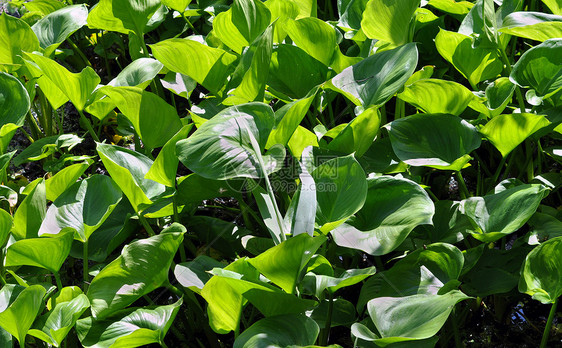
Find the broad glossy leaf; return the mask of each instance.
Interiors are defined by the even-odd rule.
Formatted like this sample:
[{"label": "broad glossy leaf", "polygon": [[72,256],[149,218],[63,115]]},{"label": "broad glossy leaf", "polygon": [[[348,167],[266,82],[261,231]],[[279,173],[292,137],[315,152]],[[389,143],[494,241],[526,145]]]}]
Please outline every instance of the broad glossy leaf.
[{"label": "broad glossy leaf", "polygon": [[299,162],[300,170],[299,176],[300,184],[297,190],[293,196],[284,218],[285,230],[290,232],[290,234],[294,236],[302,233],[306,233],[313,237],[316,212],[316,189],[314,180],[311,175],[307,172],[306,167]]},{"label": "broad glossy leaf", "polygon": [[297,99],[301,99],[309,97],[312,89],[328,80],[328,68],[323,64],[309,55],[300,48],[293,45],[281,44],[274,48],[272,55],[268,80],[268,89],[273,92],[279,92],[291,98]]},{"label": "broad glossy leaf", "polygon": [[288,19],[295,19],[299,14],[299,8],[296,2],[292,0],[268,0],[264,2],[264,3],[270,11],[271,17],[275,22],[273,37],[273,43],[280,43],[284,40],[287,35],[285,28],[285,24]]},{"label": "broad glossy leaf", "polygon": [[153,163],[149,158],[137,152],[117,146],[98,143],[96,149],[111,177],[127,197],[137,212],[143,209],[145,204],[150,205],[154,199],[165,191],[165,186],[154,181],[144,178]]},{"label": "broad glossy leaf", "polygon": [[236,60],[236,56],[223,50],[207,46],[195,41],[187,39],[168,39],[150,46],[154,57],[159,61],[167,68],[172,71],[181,73],[190,77],[202,85],[213,93],[218,94],[224,86],[224,82],[231,71],[230,65]]},{"label": "broad glossy leaf", "polygon": [[74,184],[60,195],[49,208],[39,231],[39,235],[48,234],[57,234],[61,229],[69,227],[74,229],[76,234],[75,238],[83,242],[87,242],[90,236],[97,228],[101,226],[122,198],[122,193],[119,187],[109,176],[101,175],[94,175],[90,177]]},{"label": "broad glossy leaf", "polygon": [[415,10],[420,6],[420,0],[371,0],[367,3],[361,24],[361,28],[367,37],[390,43],[395,46],[401,46],[411,41],[411,23],[413,22]]},{"label": "broad glossy leaf", "polygon": [[262,187],[256,184],[254,189],[252,190],[252,194],[255,200],[264,223],[271,235],[274,244],[278,244],[285,240],[289,231],[286,231],[285,224],[283,223],[283,219],[276,202]]},{"label": "broad glossy leaf", "polygon": [[235,0],[231,8],[227,11],[218,14],[213,21],[213,30],[216,36],[227,46],[240,55],[244,47],[250,45],[254,40],[260,36],[269,25],[271,20],[271,13],[265,4],[258,0]]},{"label": "broad glossy leaf", "polygon": [[503,66],[494,49],[478,47],[472,47],[472,41],[470,37],[462,34],[441,29],[435,38],[435,44],[438,51],[444,59],[450,63],[464,76],[468,79],[472,86],[474,86],[481,81],[495,77],[502,72]]},{"label": "broad glossy leaf", "polygon": [[[26,57],[34,62],[39,68],[47,79],[67,97],[74,105],[79,110],[83,110],[88,100],[101,80],[100,78],[91,67],[86,67],[79,73],[72,73],[62,66],[53,60],[36,54],[25,54]],[[30,61],[26,61],[26,65],[31,65]]]},{"label": "broad glossy leaf", "polygon": [[185,12],[186,8],[190,4],[192,0],[162,0],[162,3],[167,6],[181,13]]},{"label": "broad glossy leaf", "polygon": [[0,326],[18,339],[21,346],[25,345],[25,338],[29,329],[31,327],[43,304],[43,297],[46,292],[44,287],[40,285],[32,285],[25,288],[19,285],[7,284],[0,289]]},{"label": "broad glossy leaf", "polygon": [[317,207],[316,216],[316,223],[320,226],[320,230],[325,233],[330,231],[342,223],[348,218],[361,209],[365,201],[367,194],[367,183],[365,174],[359,163],[355,159],[352,155],[344,157],[340,157],[327,161],[319,166],[311,173],[316,186]]},{"label": "broad glossy leaf", "polygon": [[422,79],[406,87],[404,91],[398,94],[398,97],[408,103],[413,105],[419,109],[426,113],[444,113],[448,114],[459,115],[463,112],[474,97],[470,90],[458,83],[451,81],[436,79]]},{"label": "broad glossy leaf", "polygon": [[381,120],[381,115],[377,107],[371,107],[362,112],[349,123],[347,125],[328,145],[328,149],[345,154],[355,153],[355,156],[360,157],[368,150],[376,136],[380,126]]},{"label": "broad glossy leaf", "polygon": [[38,232],[47,210],[46,205],[46,192],[44,180],[42,178],[19,206],[14,215],[14,224],[11,231],[13,235],[17,240],[38,237]]},{"label": "broad glossy leaf", "polygon": [[515,12],[508,15],[503,21],[503,25],[499,30],[504,33],[537,41],[545,41],[549,39],[558,38],[562,37],[562,16],[553,15],[539,12]]},{"label": "broad glossy leaf", "polygon": [[163,64],[156,60],[151,58],[139,58],[132,62],[122,70],[121,70],[117,76],[108,83],[109,86],[119,87],[124,86],[138,87],[143,89],[147,87],[150,83],[157,75],[163,67]]},{"label": "broad glossy leaf", "polygon": [[11,215],[6,211],[1,209],[0,214],[0,247],[4,247],[4,246],[8,240],[9,234],[12,227],[13,219]]},{"label": "broad glossy leaf", "polygon": [[17,78],[3,72],[0,72],[0,127],[10,123],[20,126],[24,124],[26,114],[30,108],[30,98],[27,91],[21,82]]},{"label": "broad glossy leaf", "polygon": [[145,239],[138,240],[124,247],[120,256],[105,267],[99,273],[92,281],[87,294],[92,306],[92,315],[97,319],[104,318],[118,310],[126,307],[141,297],[161,286],[167,281],[169,268],[176,252],[183,239],[183,233],[174,233],[170,232],[158,235]]},{"label": "broad glossy leaf", "polygon": [[139,1],[131,0],[101,0],[96,6],[92,8],[88,16],[87,21],[90,28],[100,29],[119,32],[125,34],[127,34],[132,31],[138,36],[142,36],[148,23],[152,16],[161,5],[160,0],[143,0]]},{"label": "broad glossy leaf", "polygon": [[312,132],[306,128],[299,125],[293,134],[290,139],[287,145],[290,151],[295,158],[299,158],[307,147],[319,147],[317,136]]},{"label": "broad glossy leaf", "polygon": [[163,146],[167,141],[179,131],[182,125],[179,117],[174,107],[166,103],[166,101],[155,94],[141,89],[137,87],[104,87],[100,90],[110,97],[115,104],[126,117],[130,121],[143,142],[149,148],[155,148]]},{"label": "broad glossy leaf", "polygon": [[512,113],[514,114],[501,115],[494,117],[479,131],[499,150],[504,158],[514,149],[526,139],[537,131],[549,125],[550,123],[545,116],[526,113]]},{"label": "broad glossy leaf", "polygon": [[87,162],[71,165],[61,170],[53,176],[45,181],[46,189],[46,196],[47,200],[51,201],[55,201],[64,191],[74,184],[77,180],[86,170],[91,164]]},{"label": "broad glossy leaf", "polygon": [[471,219],[473,226],[472,236],[477,239],[483,242],[489,243],[497,240],[504,236],[517,231],[534,214],[542,199],[547,195],[549,190],[545,186],[538,184],[525,184],[506,189],[498,193],[490,194],[483,197],[472,197],[460,202],[460,211]]},{"label": "broad glossy leaf", "polygon": [[444,285],[458,279],[463,268],[464,260],[463,255],[459,249],[451,244],[441,243],[435,243],[426,246],[426,248],[416,250],[400,260],[388,270],[376,274],[369,278],[362,287],[357,306],[360,311],[370,300],[377,297],[396,297],[420,294],[438,294]]},{"label": "broad glossy leaf", "polygon": [[537,245],[543,242],[558,236],[562,236],[562,221],[553,216],[546,214],[537,212],[529,219],[528,224],[532,227],[528,235],[527,242],[530,245]]},{"label": "broad glossy leaf", "polygon": [[[164,78],[161,79],[162,86],[177,95],[188,99],[195,88],[198,83],[188,76],[182,74],[169,71]],[[189,111],[193,112],[193,109]]]},{"label": "broad glossy leaf", "polygon": [[22,52],[32,52],[39,49],[39,42],[34,32],[26,22],[18,18],[11,16],[6,13],[2,13],[0,16],[0,65],[6,65],[11,70],[17,70],[22,63],[23,65]]},{"label": "broad glossy leaf", "polygon": [[81,342],[84,347],[101,348],[129,348],[158,343],[163,344],[165,336],[177,314],[183,301],[181,299],[172,304],[164,306],[127,309],[119,312],[110,318],[103,320],[96,320],[92,317],[85,318],[78,321],[76,327],[77,334]]},{"label": "broad glossy leaf", "polygon": [[552,95],[562,88],[562,38],[560,39],[550,39],[530,49],[524,53],[514,66],[510,76],[510,80],[521,87],[533,89],[536,96],[542,98],[546,98]]},{"label": "broad glossy leaf", "polygon": [[370,316],[381,335],[381,339],[375,340],[378,345],[384,345],[396,342],[424,339],[435,335],[445,323],[455,304],[463,300],[470,298],[461,292],[455,290],[443,295],[426,295],[424,294],[401,297],[382,297],[371,300],[368,304],[368,309]]},{"label": "broad glossy leaf", "polygon": [[417,184],[407,179],[402,179],[385,176],[368,179],[368,193],[363,207],[351,218],[346,223],[332,231],[332,236],[338,245],[361,250],[373,255],[383,255],[389,253],[401,244],[412,230],[419,225],[426,224],[431,224],[435,209],[431,200],[425,191]]},{"label": "broad glossy leaf", "polygon": [[[355,322],[357,315],[354,304],[342,298],[334,298],[332,304],[332,308],[331,327],[342,326],[346,326]],[[327,298],[320,303],[320,305],[313,310],[305,313],[321,327],[326,328],[326,319],[330,310],[329,308],[330,304]]]},{"label": "broad glossy leaf", "polygon": [[206,283],[213,275],[208,272],[215,268],[221,268],[225,266],[224,264],[214,259],[204,255],[198,255],[193,261],[177,264],[174,269],[174,276],[182,286],[187,288],[195,292],[200,293]]},{"label": "broad glossy leaf", "polygon": [[26,148],[15,157],[13,161],[14,165],[18,166],[24,163],[32,161],[37,161],[47,157],[63,148],[68,148],[69,150],[80,143],[83,139],[73,134],[64,134],[60,135],[56,135],[39,139]]},{"label": "broad glossy leaf", "polygon": [[38,37],[40,46],[45,50],[44,55],[50,57],[58,46],[63,42],[73,33],[85,25],[88,14],[88,10],[85,4],[81,4],[79,5],[67,6],[49,14],[41,19],[32,26],[32,29]]},{"label": "broad glossy leaf", "polygon": [[545,242],[534,248],[527,256],[524,264],[521,270],[521,277],[519,283],[519,291],[530,295],[535,299],[545,303],[554,303],[562,294],[562,237],[556,237]]},{"label": "broad glossy leaf", "polygon": [[252,348],[276,346],[282,347],[291,346],[308,346],[314,344],[319,333],[320,329],[318,325],[315,321],[304,315],[300,314],[293,314],[266,318],[260,320],[247,329],[234,341],[234,348]]},{"label": "broad glossy leaf", "polygon": [[433,7],[441,11],[455,15],[466,15],[474,5],[474,3],[468,1],[446,0],[429,0],[428,5]]},{"label": "broad glossy leaf", "polygon": [[357,105],[362,105],[365,109],[372,105],[379,106],[383,104],[391,98],[404,84],[414,72],[418,61],[418,51],[414,43],[410,43],[392,50],[386,51],[372,55],[358,63],[345,69],[330,81],[336,90],[341,93]]},{"label": "broad glossy leaf", "polygon": [[327,23],[317,18],[309,17],[296,20],[288,20],[285,26],[285,30],[295,44],[311,56],[321,62],[326,66],[330,66],[334,55],[337,43],[337,39],[335,29]]},{"label": "broad glossy leaf", "polygon": [[238,85],[235,89],[229,92],[230,97],[223,101],[223,104],[228,105],[256,101],[262,102],[264,99],[266,83],[268,76],[270,63],[272,52],[273,26],[268,26],[262,35],[258,37],[242,55],[240,63],[234,72],[229,83],[234,86]]},{"label": "broad glossy leaf", "polygon": [[46,15],[59,9],[63,8],[66,5],[56,0],[34,0],[25,4],[26,9],[32,12],[39,12],[43,15]]},{"label": "broad glossy leaf", "polygon": [[561,4],[559,0],[542,0],[543,3],[550,9],[553,14],[558,15],[562,15],[562,2]]},{"label": "broad glossy leaf", "polygon": [[361,282],[375,273],[377,268],[373,267],[369,267],[364,269],[349,269],[340,274],[339,276],[335,277],[327,275],[316,274],[311,272],[307,273],[303,280],[303,285],[310,289],[317,298],[323,298],[323,292],[326,290],[333,294],[338,290],[344,287],[351,286]]},{"label": "broad glossy leaf", "polygon": [[390,124],[389,131],[393,150],[399,159],[412,166],[426,166],[446,170],[461,170],[470,159],[468,154],[480,146],[481,138],[476,128],[464,120],[456,116],[441,114],[418,114],[394,121]]},{"label": "broad glossy leaf", "polygon": [[38,319],[35,324],[33,329],[29,331],[29,334],[41,339],[47,343],[57,347],[61,346],[63,341],[67,335],[74,326],[78,319],[86,310],[90,305],[87,295],[81,294],[69,301],[62,302],[57,302],[56,307]]},{"label": "broad glossy leaf", "polygon": [[166,143],[162,148],[150,169],[145,176],[146,179],[149,179],[170,187],[175,187],[176,183],[176,176],[179,160],[176,154],[176,143],[180,140],[187,138],[188,135],[194,124],[190,124],[183,127],[171,138]]},{"label": "broad glossy leaf", "polygon": [[64,262],[69,254],[73,239],[73,231],[66,230],[56,235],[46,238],[31,238],[20,240],[9,246],[7,250],[6,259],[6,266],[20,266],[24,265],[33,266],[44,268],[52,272],[58,272]]},{"label": "broad glossy leaf", "polygon": [[509,102],[510,102],[516,87],[509,79],[505,77],[501,77],[486,87],[485,94],[486,99],[485,106],[490,110],[489,114],[491,117],[495,117],[499,115],[505,108]]},{"label": "broad glossy leaf", "polygon": [[279,110],[275,111],[275,124],[269,136],[266,146],[268,148],[276,144],[286,145],[289,141],[301,122],[302,122],[314,99],[318,90],[315,87],[305,98],[296,100],[281,107]]},{"label": "broad glossy leaf", "polygon": [[[249,103],[228,108],[222,111],[206,122],[192,135],[187,139],[179,141],[176,146],[176,152],[181,162],[192,171],[206,178],[220,180],[242,177],[255,178],[262,178],[264,174],[258,164],[259,160],[251,142],[251,137],[255,138],[262,151],[273,126],[273,111],[267,104],[259,103]],[[284,158],[284,149],[273,147],[270,154],[266,153],[263,157],[265,163],[267,175],[279,168]]]},{"label": "broad glossy leaf", "polygon": [[361,22],[366,5],[368,2],[368,0],[339,0],[338,3],[338,11],[339,17],[338,26],[340,27],[352,29],[357,30],[361,29]]},{"label": "broad glossy leaf", "polygon": [[314,238],[305,233],[293,237],[253,258],[247,261],[262,274],[274,283],[290,294],[294,293],[301,272],[317,249],[326,241],[326,237],[320,236]]},{"label": "broad glossy leaf", "polygon": [[529,247],[515,247],[508,250],[501,250],[484,248],[482,254],[478,260],[462,278],[462,288],[468,295],[475,296],[484,297],[495,294],[507,293],[516,287],[520,277],[519,273],[526,256],[529,251]]}]

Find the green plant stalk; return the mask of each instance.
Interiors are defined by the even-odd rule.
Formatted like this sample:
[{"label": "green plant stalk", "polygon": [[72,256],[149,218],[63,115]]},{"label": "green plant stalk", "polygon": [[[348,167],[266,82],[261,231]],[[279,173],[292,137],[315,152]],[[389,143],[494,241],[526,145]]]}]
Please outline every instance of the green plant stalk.
[{"label": "green plant stalk", "polygon": [[93,67],[85,55],[82,51],[70,38],[67,38],[67,41],[73,49],[81,58],[85,64],[91,68]]},{"label": "green plant stalk", "polygon": [[464,346],[461,341],[457,322],[455,314],[455,310],[453,308],[453,312],[451,314],[449,318],[453,331],[454,338],[455,342],[455,346],[456,348],[460,348],[464,347]]},{"label": "green plant stalk", "polygon": [[147,221],[145,217],[140,213],[138,213],[138,216],[141,223],[150,237],[155,236],[155,232],[154,231]]},{"label": "green plant stalk", "polygon": [[[499,46],[498,49],[499,50],[501,59],[505,66],[505,69],[508,75],[511,75],[511,64],[503,47]],[[515,92],[516,92],[516,96],[520,110],[521,113],[524,113],[526,110],[525,103],[520,87],[516,85]]]},{"label": "green plant stalk", "polygon": [[58,135],[62,135],[64,130],[63,131],[63,126],[64,112],[59,112],[59,110],[56,110],[56,114],[58,115],[54,115],[58,130]]},{"label": "green plant stalk", "polygon": [[492,187],[494,187],[500,175],[501,171],[504,166],[506,162],[506,157],[508,156],[504,157],[502,155],[502,159],[501,159],[497,169],[496,170],[492,179],[491,186]]},{"label": "green plant stalk", "polygon": [[405,102],[399,98],[397,97],[396,96],[395,115],[395,119],[399,119],[405,117]]},{"label": "green plant stalk", "polygon": [[100,140],[96,133],[95,132],[90,121],[84,114],[81,110],[78,110],[80,117],[83,121],[83,122],[86,126],[88,132],[96,142],[100,142]]},{"label": "green plant stalk", "polygon": [[527,158],[527,167],[526,165],[527,180],[530,182],[534,177],[534,163],[532,149],[531,145],[529,140],[525,140],[525,150]]},{"label": "green plant stalk", "polygon": [[26,119],[28,123],[34,140],[39,140],[37,139],[41,138],[42,133],[33,116],[31,113],[31,109],[26,115]]},{"label": "green plant stalk", "polygon": [[547,346],[549,336],[553,321],[556,314],[556,311],[559,298],[556,298],[553,304],[552,304],[550,312],[547,321],[543,334],[540,346],[540,348],[546,348]]},{"label": "green plant stalk", "polygon": [[0,248],[0,285],[4,286],[5,285],[6,285],[5,275],[4,262],[4,253],[3,248]]},{"label": "green plant stalk", "polygon": [[327,346],[330,334],[331,325],[332,321],[333,309],[333,295],[331,291],[327,290],[329,303],[325,326],[321,331],[319,340],[319,344],[322,346]]},{"label": "green plant stalk", "polygon": [[459,172],[456,172],[456,176],[459,183],[461,198],[464,199],[465,199],[471,196],[469,191],[467,187],[463,177],[460,170]]},{"label": "green plant stalk", "polygon": [[55,282],[56,280],[57,288],[60,290],[58,291],[62,290],[63,287],[62,284],[59,272],[54,272]]},{"label": "green plant stalk", "polygon": [[42,122],[41,123],[46,136],[50,136],[53,134],[52,129],[52,121],[53,115],[52,108],[41,89],[37,87],[37,93],[40,99],[41,109],[41,118]]},{"label": "green plant stalk", "polygon": [[88,288],[89,277],[88,266],[88,241],[83,242],[83,275],[84,287],[83,292],[86,293]]}]

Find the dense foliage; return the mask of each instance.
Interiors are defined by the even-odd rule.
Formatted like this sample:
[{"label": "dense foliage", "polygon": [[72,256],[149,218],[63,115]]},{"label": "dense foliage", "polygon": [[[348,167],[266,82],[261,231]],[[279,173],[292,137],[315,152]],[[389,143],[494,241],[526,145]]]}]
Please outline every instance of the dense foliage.
[{"label": "dense foliage", "polygon": [[[133,347],[151,344],[173,347],[224,347],[307,346],[410,347],[516,344],[543,347],[562,343],[556,305],[562,293],[562,142],[562,0],[347,0],[329,1],[303,0],[104,0],[96,1],[20,0],[1,4],[0,35],[0,346]],[[505,332],[501,338],[491,328],[498,326]]]}]

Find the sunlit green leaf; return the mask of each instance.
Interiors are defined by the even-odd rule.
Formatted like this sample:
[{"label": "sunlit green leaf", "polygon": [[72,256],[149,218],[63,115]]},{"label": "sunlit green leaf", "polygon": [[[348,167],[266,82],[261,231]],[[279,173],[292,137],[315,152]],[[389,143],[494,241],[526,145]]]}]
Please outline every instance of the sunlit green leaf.
[{"label": "sunlit green leaf", "polygon": [[313,320],[301,314],[299,315],[288,315],[265,318],[258,321],[246,330],[234,341],[234,348],[253,348],[275,346],[308,346],[314,344],[320,330],[318,324]]},{"label": "sunlit green leaf", "polygon": [[44,287],[40,285],[32,285],[25,288],[19,285],[7,284],[0,289],[0,326],[11,334],[16,337],[22,347],[25,343],[25,338],[36,317],[41,309],[43,302],[43,297],[46,292]]},{"label": "sunlit green leaf", "polygon": [[24,21],[15,17],[11,16],[6,13],[2,13],[0,16],[0,65],[6,65],[10,69],[17,70],[23,63],[22,57],[22,52],[32,52],[39,49],[39,40],[28,24]]},{"label": "sunlit green leaf", "polygon": [[18,126],[22,126],[24,122],[26,113],[30,110],[30,98],[23,84],[16,78],[11,75],[1,72],[0,73],[0,127],[10,123],[14,124]]},{"label": "sunlit green leaf", "polygon": [[545,41],[549,39],[558,38],[562,37],[562,16],[548,14],[536,12],[515,12],[508,15],[503,21],[503,25],[499,30],[504,33],[537,41]]},{"label": "sunlit green leaf", "polygon": [[144,0],[140,1],[124,0],[101,0],[97,5],[90,10],[87,20],[89,28],[100,29],[119,32],[127,35],[131,30],[139,36],[143,35],[147,24],[152,16],[161,5],[160,0]]},{"label": "sunlit green leaf", "polygon": [[361,24],[363,31],[367,37],[390,43],[396,46],[400,46],[410,42],[412,37],[411,28],[415,11],[420,5],[420,0],[371,0],[367,3]]},{"label": "sunlit green leaf", "polygon": [[417,107],[426,113],[443,113],[457,115],[462,113],[474,97],[472,93],[465,87],[455,82],[437,79],[422,79],[406,87],[404,91],[398,95],[399,98]]}]

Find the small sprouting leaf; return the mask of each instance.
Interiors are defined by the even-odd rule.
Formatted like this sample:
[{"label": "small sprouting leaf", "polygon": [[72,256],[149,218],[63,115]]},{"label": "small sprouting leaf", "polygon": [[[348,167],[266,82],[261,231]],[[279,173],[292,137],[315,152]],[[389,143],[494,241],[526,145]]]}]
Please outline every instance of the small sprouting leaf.
[{"label": "small sprouting leaf", "polygon": [[131,304],[142,296],[163,285],[168,280],[168,271],[174,256],[183,239],[183,233],[168,232],[145,239],[138,240],[124,247],[119,257],[102,269],[92,281],[87,294],[92,306],[92,315],[97,319],[103,318]]},{"label": "small sprouting leaf", "polygon": [[555,237],[535,247],[527,256],[524,264],[521,270],[521,277],[519,281],[519,291],[530,295],[535,299],[545,303],[554,303],[562,294],[562,237]]}]

